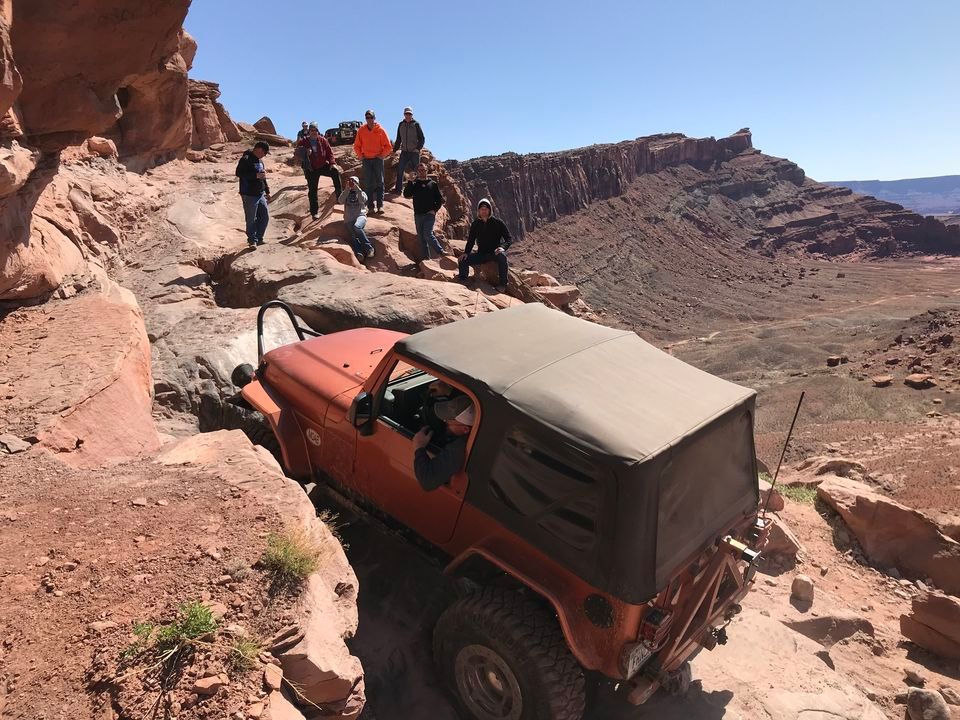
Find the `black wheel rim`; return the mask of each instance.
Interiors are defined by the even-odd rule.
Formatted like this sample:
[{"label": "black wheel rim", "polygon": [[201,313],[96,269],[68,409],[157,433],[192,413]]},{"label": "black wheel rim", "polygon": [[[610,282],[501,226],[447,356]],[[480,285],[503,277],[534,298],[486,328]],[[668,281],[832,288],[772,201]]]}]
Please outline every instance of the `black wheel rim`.
[{"label": "black wheel rim", "polygon": [[455,675],[458,693],[473,716],[479,720],[519,720],[523,711],[521,691],[516,677],[504,659],[490,648],[479,645],[470,645],[461,649],[455,658]]}]

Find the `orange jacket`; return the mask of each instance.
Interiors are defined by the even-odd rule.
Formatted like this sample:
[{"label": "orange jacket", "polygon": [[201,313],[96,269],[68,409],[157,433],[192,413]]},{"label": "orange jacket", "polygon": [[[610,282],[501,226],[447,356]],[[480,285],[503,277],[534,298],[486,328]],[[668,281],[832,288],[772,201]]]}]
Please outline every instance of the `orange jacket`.
[{"label": "orange jacket", "polygon": [[357,132],[354,144],[355,154],[361,159],[384,158],[392,153],[392,145],[384,129],[379,123],[375,123],[372,130],[364,123]]}]

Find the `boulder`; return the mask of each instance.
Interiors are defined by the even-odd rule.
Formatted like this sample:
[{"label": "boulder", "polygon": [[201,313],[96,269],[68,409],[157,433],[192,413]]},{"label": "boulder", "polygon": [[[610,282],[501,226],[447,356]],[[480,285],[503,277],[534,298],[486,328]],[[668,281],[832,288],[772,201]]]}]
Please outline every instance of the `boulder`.
[{"label": "boulder", "polygon": [[785,503],[783,496],[777,490],[773,488],[771,483],[762,479],[758,479],[760,498],[759,506],[773,512],[778,512],[784,509]]},{"label": "boulder", "polygon": [[870,486],[845,478],[831,477],[818,486],[818,496],[836,510],[856,537],[868,558],[886,567],[893,566],[906,573],[932,579],[937,586],[951,593],[960,593],[960,543],[944,535],[930,518],[877,493]]},{"label": "boulder", "polygon": [[535,288],[554,286],[559,286],[560,284],[553,276],[536,270],[523,270],[518,273],[521,280],[528,285]]},{"label": "boulder", "polygon": [[13,334],[5,346],[12,352],[6,363],[0,394],[15,393],[15,400],[8,403],[8,423],[20,437],[37,436],[40,446],[55,452],[62,461],[80,467],[95,467],[120,462],[160,447],[152,416],[150,347],[140,310],[132,293],[110,282],[100,291],[91,290],[45,309],[24,310],[23,332]]},{"label": "boulder", "polygon": [[113,141],[99,136],[91,136],[86,142],[88,148],[91,153],[104,158],[116,158],[118,155],[117,147]]},{"label": "boulder", "polygon": [[540,297],[548,300],[554,305],[559,308],[565,308],[580,298],[580,290],[574,285],[559,285],[555,286],[542,286],[535,288],[534,292]]},{"label": "boulder", "polygon": [[951,712],[943,697],[936,691],[919,688],[910,688],[907,693],[907,711],[909,720],[951,720]]},{"label": "boulder", "polygon": [[10,196],[22,188],[35,168],[39,157],[37,152],[22,146],[14,140],[0,146],[0,199]]},{"label": "boulder", "polygon": [[913,373],[904,378],[904,384],[915,389],[925,389],[937,386],[937,384],[933,378],[933,376],[927,373]]},{"label": "boulder", "polygon": [[901,615],[900,621],[901,633],[916,644],[946,658],[960,659],[960,598],[939,594],[925,593],[913,599],[910,614]]},{"label": "boulder", "polygon": [[425,279],[439,281],[452,281],[456,279],[458,275],[458,267],[457,262],[454,258],[447,256],[442,256],[436,259],[422,260],[419,264],[420,276]]},{"label": "boulder", "polygon": [[789,565],[795,563],[798,553],[802,551],[802,546],[800,542],[792,532],[782,518],[776,517],[772,521],[766,544],[762,551],[764,556]]},{"label": "boulder", "polygon": [[346,271],[283,287],[278,294],[279,299],[287,303],[316,331],[325,333],[358,327],[376,327],[410,333],[493,310],[495,306],[481,294],[452,283],[441,283],[381,273],[365,274],[363,282],[358,282],[356,273]]},{"label": "boulder", "polygon": [[86,3],[18,2],[10,36],[24,85],[18,100],[26,133],[44,150],[60,149],[113,126],[122,113],[117,92],[139,74],[151,72],[178,53],[181,29],[190,0],[145,0],[136,4],[118,0],[94,0]]},{"label": "boulder", "polygon": [[267,116],[263,116],[252,125],[256,130],[265,133],[273,135],[279,135],[272,120]]},{"label": "boulder", "polygon": [[[265,711],[259,716],[264,720],[304,720],[304,715],[278,690],[270,693],[267,699],[267,705]],[[324,717],[330,717],[328,714]]]},{"label": "boulder", "polygon": [[880,375],[871,377],[871,380],[876,387],[887,387],[891,385],[894,379],[894,377],[890,375]]},{"label": "boulder", "polygon": [[812,603],[814,599],[815,587],[813,581],[806,575],[801,574],[794,577],[791,586],[791,598],[800,602],[808,603]]},{"label": "boulder", "polygon": [[829,648],[841,640],[850,637],[859,632],[873,637],[875,633],[872,623],[867,619],[852,612],[842,610],[825,615],[797,620],[785,620],[784,624],[793,630]]}]

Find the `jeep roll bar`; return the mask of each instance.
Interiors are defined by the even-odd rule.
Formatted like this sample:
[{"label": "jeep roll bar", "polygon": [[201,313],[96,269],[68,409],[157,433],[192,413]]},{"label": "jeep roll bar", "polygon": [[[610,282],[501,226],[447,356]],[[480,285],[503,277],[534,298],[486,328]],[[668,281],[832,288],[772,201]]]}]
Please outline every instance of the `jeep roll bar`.
[{"label": "jeep roll bar", "polygon": [[279,308],[285,311],[289,319],[292,326],[297,334],[299,341],[303,341],[306,336],[315,337],[320,337],[322,334],[300,325],[292,309],[284,302],[277,300],[273,300],[262,304],[258,312],[257,323],[258,365],[261,361],[264,353],[263,346],[263,322],[266,311],[272,308]]}]

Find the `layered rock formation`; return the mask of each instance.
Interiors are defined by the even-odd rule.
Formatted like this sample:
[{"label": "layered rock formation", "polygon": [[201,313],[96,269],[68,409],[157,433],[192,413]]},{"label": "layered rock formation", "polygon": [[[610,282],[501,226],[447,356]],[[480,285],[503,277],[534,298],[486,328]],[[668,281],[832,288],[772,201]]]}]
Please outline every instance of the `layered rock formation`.
[{"label": "layered rock formation", "polygon": [[723,224],[700,216],[713,205],[731,205],[738,216],[735,239],[765,253],[781,251],[837,255],[856,253],[884,256],[912,252],[960,252],[960,233],[933,219],[924,218],[895,205],[810,180],[796,164],[754,151],[750,129],[743,129],[726,138],[691,138],[676,134],[651,136],[611,145],[601,145],[556,153],[524,155],[511,154],[446,163],[451,176],[462,186],[473,207],[482,196],[492,198],[497,212],[520,238],[562,217],[585,211],[594,203],[626,194],[639,178],[683,165],[697,170],[684,183],[685,198],[662,197],[662,205],[649,202],[638,214],[678,218],[697,225],[705,236]]},{"label": "layered rock formation", "polygon": [[744,129],[727,138],[691,138],[678,134],[662,134],[614,144],[593,146],[560,152],[523,155],[512,153],[463,161],[447,161],[446,167],[453,179],[464,189],[472,208],[484,197],[492,199],[497,213],[519,237],[545,224],[583,209],[595,201],[621,195],[639,175],[652,173],[679,163],[706,165],[727,159],[752,147],[750,129]]}]

